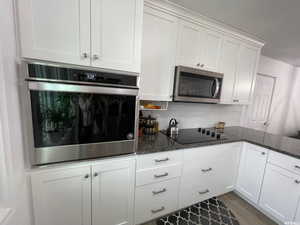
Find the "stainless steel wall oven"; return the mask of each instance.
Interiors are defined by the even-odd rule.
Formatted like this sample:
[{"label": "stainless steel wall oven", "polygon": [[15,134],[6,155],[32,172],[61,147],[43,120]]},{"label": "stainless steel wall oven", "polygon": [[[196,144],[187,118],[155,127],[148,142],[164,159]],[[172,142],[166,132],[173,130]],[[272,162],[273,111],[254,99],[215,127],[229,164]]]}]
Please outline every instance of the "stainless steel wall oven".
[{"label": "stainless steel wall oven", "polygon": [[75,160],[110,156],[126,154],[134,152],[136,144],[136,132],[138,108],[138,78],[137,76],[85,70],[49,65],[30,63],[25,63],[28,73],[26,77],[28,100],[29,128],[33,146],[31,154],[31,161],[32,165],[42,165],[52,163]]}]

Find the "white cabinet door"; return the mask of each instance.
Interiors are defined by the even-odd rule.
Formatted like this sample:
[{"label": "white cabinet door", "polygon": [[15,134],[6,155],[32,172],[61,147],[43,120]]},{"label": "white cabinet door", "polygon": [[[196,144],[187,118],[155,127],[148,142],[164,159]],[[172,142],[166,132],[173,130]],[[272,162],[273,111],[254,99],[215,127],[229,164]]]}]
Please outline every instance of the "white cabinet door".
[{"label": "white cabinet door", "polygon": [[268,150],[258,146],[246,143],[244,143],[241,156],[239,171],[239,173],[236,186],[236,190],[257,205],[258,201],[260,192],[263,178],[266,165]]},{"label": "white cabinet door", "polygon": [[42,172],[31,175],[32,189],[35,224],[40,225],[91,225],[91,189],[90,166],[84,166],[84,167],[54,170],[52,171]]},{"label": "white cabinet door", "polygon": [[140,73],[140,59],[142,22],[142,16],[143,0],[91,0],[91,32],[92,66],[118,70],[130,71]]},{"label": "white cabinet door", "polygon": [[238,67],[237,71],[235,87],[234,94],[234,101],[236,101],[240,104],[249,104],[251,99],[252,88],[254,84],[255,80],[257,61],[259,53],[258,49],[246,45],[242,45],[240,50]]},{"label": "white cabinet door", "polygon": [[221,103],[226,104],[232,104],[233,100],[234,90],[237,72],[238,59],[239,57],[240,43],[238,40],[226,38],[223,43],[223,44],[220,63],[220,71],[224,74],[222,87],[221,98]]},{"label": "white cabinet door", "polygon": [[37,59],[81,65],[90,65],[90,1],[82,0],[76,0],[72,1],[68,0],[26,0],[28,1],[20,0],[18,2],[21,41],[21,57]]},{"label": "white cabinet door", "polygon": [[[260,201],[260,206],[269,213],[282,222],[293,222],[299,200],[300,194],[300,179],[299,175],[294,174],[286,170],[268,163],[264,179]],[[300,222],[300,218],[296,218],[296,221]]]},{"label": "white cabinet door", "polygon": [[[218,72],[219,70],[219,64],[223,39],[223,35],[219,33],[209,30],[205,30],[204,34],[203,45],[203,49],[202,56],[200,59],[200,67],[205,70]],[[202,66],[203,63],[203,68]]]},{"label": "white cabinet door", "polygon": [[177,27],[177,18],[168,14],[153,9],[149,7],[145,7],[144,14],[143,30],[142,53],[141,84],[140,82],[140,96],[142,100],[172,101],[172,93],[175,67]]},{"label": "white cabinet door", "polygon": [[190,67],[194,67],[199,68],[201,59],[200,60],[203,50],[204,32],[203,28],[196,24],[188,22],[182,20],[181,22],[180,20],[180,26],[178,36],[177,57],[177,65],[181,65]]},{"label": "white cabinet door", "polygon": [[133,159],[127,159],[125,160],[117,160],[96,164],[92,166],[92,174],[93,178],[92,183],[92,216],[93,214],[92,224],[99,225],[97,224],[114,225],[133,225],[134,204],[135,160]]}]

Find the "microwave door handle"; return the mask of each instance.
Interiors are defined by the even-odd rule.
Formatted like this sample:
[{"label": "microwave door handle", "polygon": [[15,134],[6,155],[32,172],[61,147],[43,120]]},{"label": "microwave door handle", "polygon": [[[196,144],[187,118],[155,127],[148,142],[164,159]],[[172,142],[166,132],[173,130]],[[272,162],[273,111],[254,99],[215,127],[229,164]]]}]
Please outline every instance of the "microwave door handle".
[{"label": "microwave door handle", "polygon": [[213,98],[216,98],[217,94],[218,95],[220,88],[220,83],[218,79],[219,78],[215,78],[216,86],[215,93],[214,91]]}]

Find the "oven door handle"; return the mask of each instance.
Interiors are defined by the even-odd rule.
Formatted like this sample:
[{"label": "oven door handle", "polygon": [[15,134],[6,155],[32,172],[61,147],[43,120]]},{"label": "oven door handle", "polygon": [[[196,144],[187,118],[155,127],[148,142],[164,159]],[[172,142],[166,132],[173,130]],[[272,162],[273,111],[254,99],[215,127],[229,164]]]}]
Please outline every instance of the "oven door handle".
[{"label": "oven door handle", "polygon": [[138,94],[138,89],[133,89],[110,87],[86,85],[66,84],[60,83],[40,82],[28,81],[28,86],[29,90],[46,91],[61,92],[82,93],[90,93],[101,94],[120,95],[137,96]]},{"label": "oven door handle", "polygon": [[220,83],[218,77],[217,79],[216,77],[214,82],[216,83],[216,87],[215,91],[213,95],[213,99],[214,97],[215,99],[218,94],[220,89]]}]

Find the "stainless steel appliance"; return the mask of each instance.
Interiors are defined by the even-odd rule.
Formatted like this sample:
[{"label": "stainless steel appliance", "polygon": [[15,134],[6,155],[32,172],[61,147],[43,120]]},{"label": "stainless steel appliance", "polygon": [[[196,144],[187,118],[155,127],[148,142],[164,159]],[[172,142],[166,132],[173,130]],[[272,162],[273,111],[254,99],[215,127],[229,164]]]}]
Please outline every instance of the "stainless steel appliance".
[{"label": "stainless steel appliance", "polygon": [[221,95],[221,91],[223,78],[223,74],[202,70],[181,66],[177,66],[175,71],[175,76],[173,97],[173,101],[178,102],[190,102],[211,103],[219,103]]},{"label": "stainless steel appliance", "polygon": [[40,165],[59,162],[92,158],[102,157],[133,153],[135,149],[137,134],[138,102],[137,98],[138,92],[138,78],[137,76],[85,70],[48,65],[30,63],[26,63],[27,72],[26,79],[28,98],[27,110],[29,131],[30,141],[32,147],[30,156],[32,165]]}]

